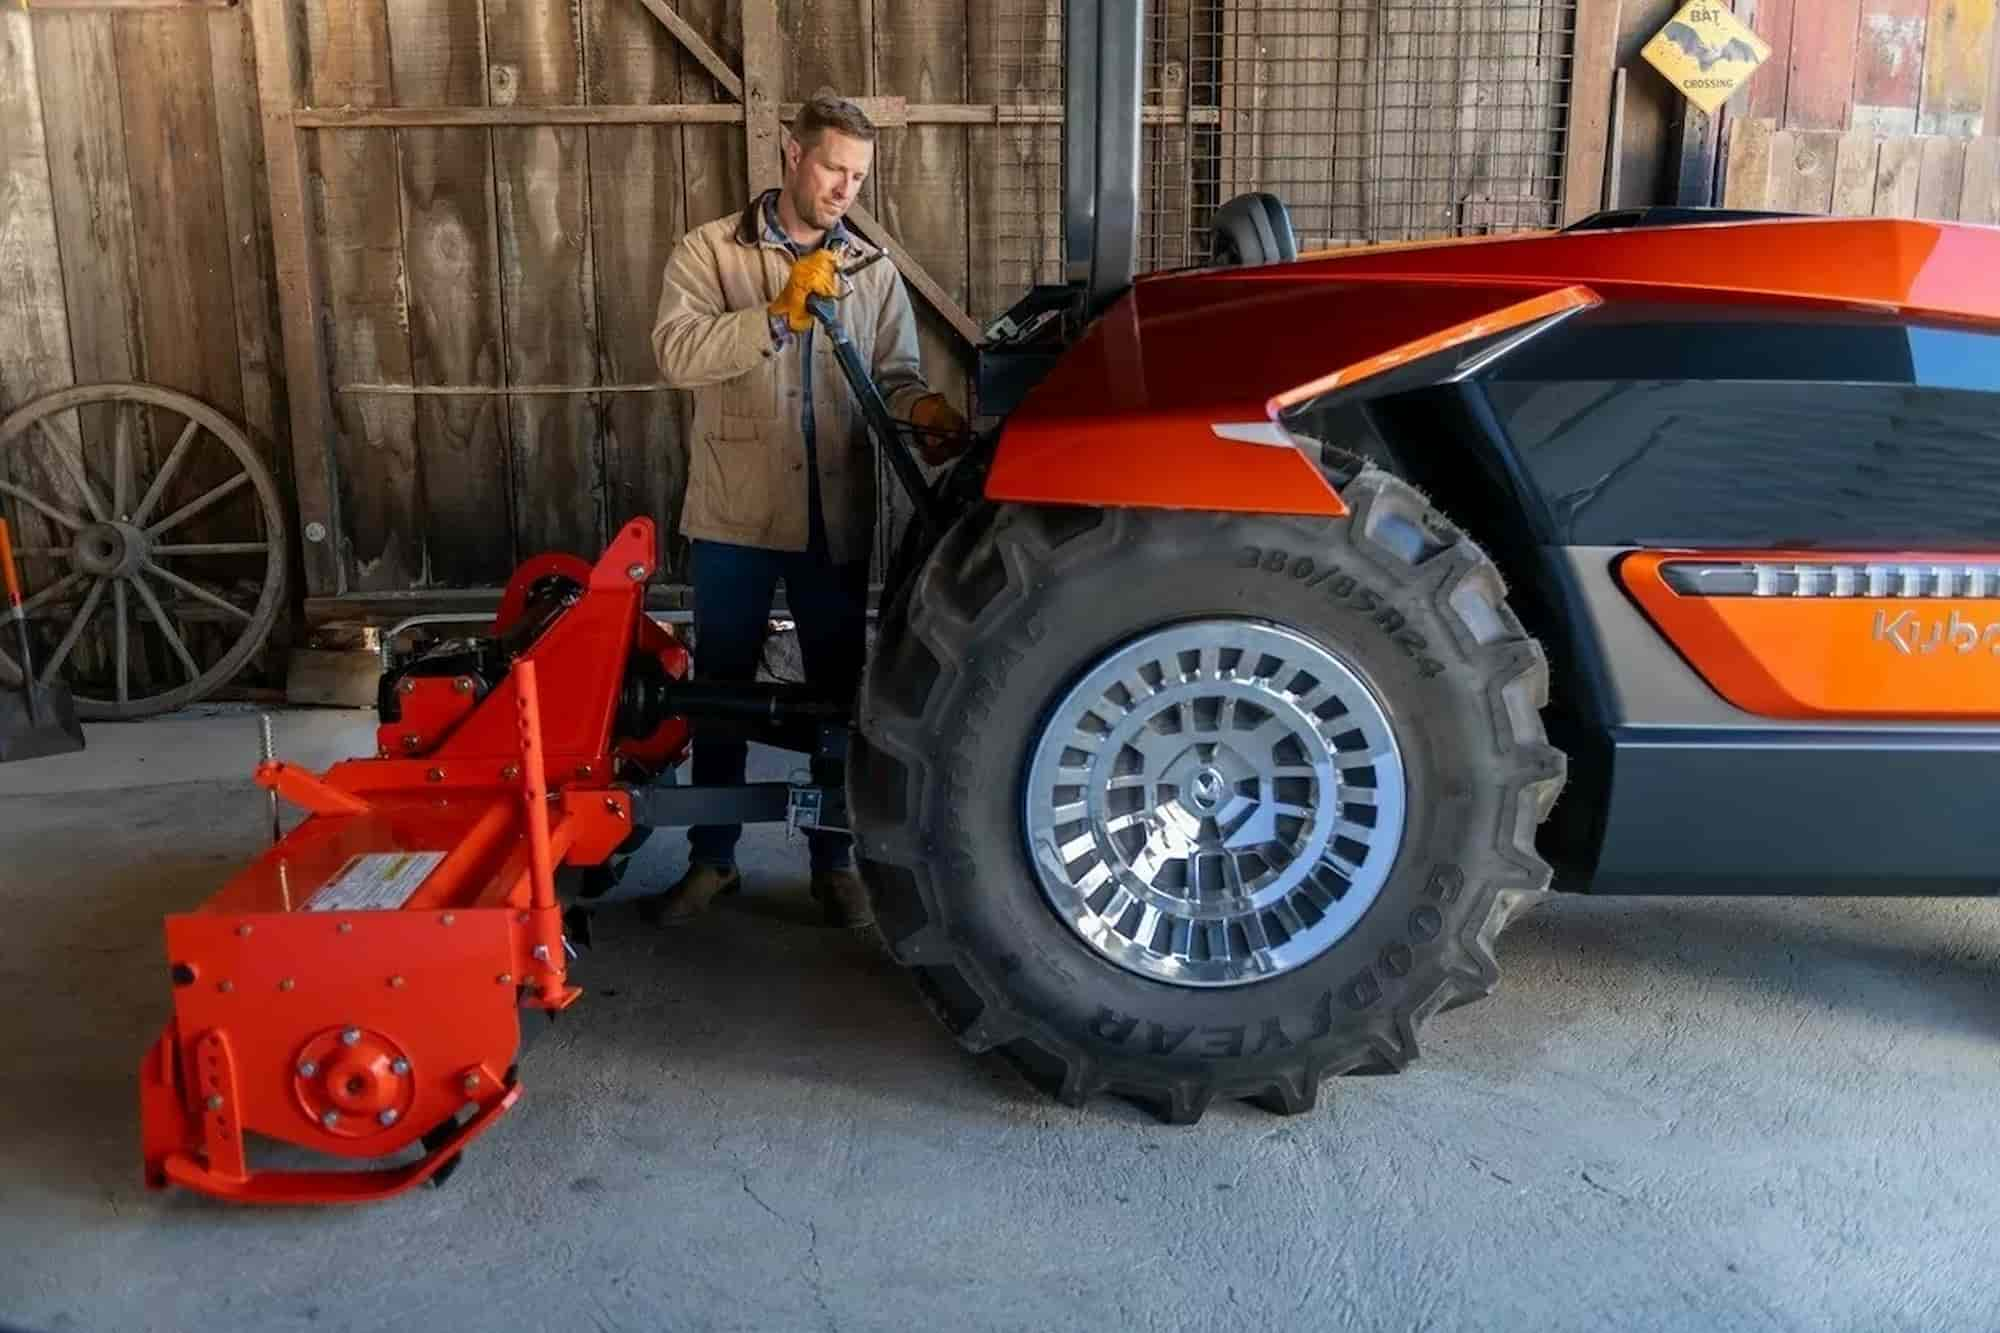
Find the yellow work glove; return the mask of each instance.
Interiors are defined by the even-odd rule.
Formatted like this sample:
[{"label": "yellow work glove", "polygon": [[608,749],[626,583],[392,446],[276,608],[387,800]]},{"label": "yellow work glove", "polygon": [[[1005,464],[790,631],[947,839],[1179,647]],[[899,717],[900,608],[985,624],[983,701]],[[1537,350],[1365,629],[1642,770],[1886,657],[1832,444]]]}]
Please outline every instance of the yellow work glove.
[{"label": "yellow work glove", "polygon": [[830,298],[839,296],[838,257],[832,250],[818,249],[795,261],[780,295],[766,307],[770,314],[784,317],[793,333],[804,333],[812,327],[812,319],[806,308],[807,297],[818,295]]},{"label": "yellow work glove", "polygon": [[965,448],[967,424],[964,418],[942,393],[932,393],[916,401],[910,409],[910,421],[920,432],[917,439],[919,449],[926,463],[931,466],[938,466],[958,456]]}]

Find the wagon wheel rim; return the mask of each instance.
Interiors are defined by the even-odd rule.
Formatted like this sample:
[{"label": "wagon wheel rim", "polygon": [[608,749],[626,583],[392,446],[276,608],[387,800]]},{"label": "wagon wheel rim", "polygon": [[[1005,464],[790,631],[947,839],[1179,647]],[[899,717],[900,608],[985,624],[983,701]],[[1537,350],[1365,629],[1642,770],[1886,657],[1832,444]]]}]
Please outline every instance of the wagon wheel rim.
[{"label": "wagon wheel rim", "polygon": [[[170,711],[205,697],[232,678],[267,639],[282,602],[286,574],[284,524],[276,483],[242,429],[208,405],[187,395],[150,385],[120,383],[77,386],[34,399],[0,421],[0,460],[13,461],[24,448],[38,451],[44,476],[38,481],[22,480],[19,468],[0,470],[0,512],[31,513],[52,533],[47,540],[17,546],[24,582],[23,614],[33,618],[78,597],[55,643],[38,654],[32,664],[39,684],[62,679],[70,685],[80,718],[128,719]],[[243,541],[189,541],[184,525],[249,487],[256,497],[262,531]],[[68,678],[78,644],[99,616],[112,619],[113,680],[101,695]],[[254,603],[244,592],[207,587],[185,562],[201,558],[262,556]],[[195,657],[181,615],[198,604],[236,629],[226,650],[206,665]],[[112,407],[109,475],[92,475],[72,410]],[[231,460],[226,478],[190,499],[169,499],[173,484],[198,457]],[[129,670],[133,647],[143,650],[150,636],[163,646],[171,673],[147,693],[136,690]],[[139,456],[140,416],[153,409],[168,426],[156,443],[167,453],[149,470]],[[0,681],[18,687],[23,673],[9,647],[0,647]]]}]

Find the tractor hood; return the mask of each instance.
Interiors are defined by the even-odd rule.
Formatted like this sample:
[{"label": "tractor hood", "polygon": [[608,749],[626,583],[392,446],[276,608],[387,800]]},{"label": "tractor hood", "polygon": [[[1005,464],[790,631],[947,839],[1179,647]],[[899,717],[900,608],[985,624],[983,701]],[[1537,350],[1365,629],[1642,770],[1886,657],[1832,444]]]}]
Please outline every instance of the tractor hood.
[{"label": "tractor hood", "polygon": [[1005,426],[986,488],[993,500],[1322,514],[1342,513],[1338,498],[1279,423],[1285,410],[1334,394],[1390,392],[1463,374],[1549,321],[1598,302],[1632,300],[1855,307],[1914,313],[1943,320],[2000,323],[2000,229],[1881,219],[1786,218],[1659,228],[1568,232],[1327,252],[1268,267],[1180,272],[1141,279],[1101,317],[1026,398]]}]

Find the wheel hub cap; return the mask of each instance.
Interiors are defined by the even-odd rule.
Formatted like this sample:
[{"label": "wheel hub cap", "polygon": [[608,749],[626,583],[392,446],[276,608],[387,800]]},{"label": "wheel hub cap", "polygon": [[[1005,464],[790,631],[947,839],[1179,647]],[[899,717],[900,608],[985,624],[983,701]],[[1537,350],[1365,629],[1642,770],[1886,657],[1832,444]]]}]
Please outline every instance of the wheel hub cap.
[{"label": "wheel hub cap", "polygon": [[75,565],[88,574],[100,577],[124,577],[133,573],[144,563],[147,552],[146,534],[130,524],[108,521],[88,524],[78,532],[72,547]]},{"label": "wheel hub cap", "polygon": [[1350,931],[1378,894],[1396,858],[1404,821],[1404,769],[1385,711],[1365,682],[1327,649],[1296,633],[1259,622],[1217,620],[1185,624],[1127,643],[1096,664],[1059,703],[1032,752],[1024,815],[1036,875],[1047,900],[1089,946],[1121,968],[1158,980],[1193,986],[1229,986],[1276,975],[1314,959]]}]

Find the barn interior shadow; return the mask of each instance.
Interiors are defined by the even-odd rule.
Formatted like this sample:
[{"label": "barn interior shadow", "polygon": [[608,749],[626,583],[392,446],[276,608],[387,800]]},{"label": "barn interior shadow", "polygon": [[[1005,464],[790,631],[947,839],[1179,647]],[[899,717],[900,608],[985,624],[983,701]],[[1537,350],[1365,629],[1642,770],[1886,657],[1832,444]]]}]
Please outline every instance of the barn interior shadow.
[{"label": "barn interior shadow", "polygon": [[1644,968],[1770,995],[1789,995],[1816,1007],[1989,1039],[2000,1034],[2000,923],[1984,899],[1760,897],[1604,897],[1558,894],[1510,926],[1498,946],[1503,979],[1585,964],[1612,972]]}]

